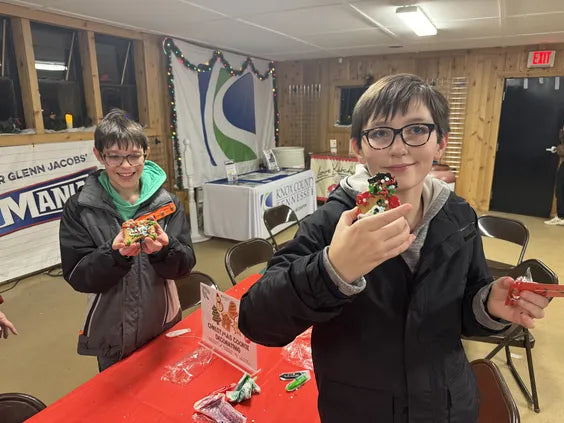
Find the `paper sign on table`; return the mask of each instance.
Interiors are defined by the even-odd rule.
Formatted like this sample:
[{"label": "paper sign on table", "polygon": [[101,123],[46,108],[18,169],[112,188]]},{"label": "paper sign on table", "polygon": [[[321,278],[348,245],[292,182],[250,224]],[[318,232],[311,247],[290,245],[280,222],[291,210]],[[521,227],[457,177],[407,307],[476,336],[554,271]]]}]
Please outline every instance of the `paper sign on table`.
[{"label": "paper sign on table", "polygon": [[232,297],[207,285],[200,283],[201,295],[202,330],[202,342],[227,361],[236,367],[252,374],[257,373],[257,352],[256,345],[242,334],[238,328],[239,300]]}]

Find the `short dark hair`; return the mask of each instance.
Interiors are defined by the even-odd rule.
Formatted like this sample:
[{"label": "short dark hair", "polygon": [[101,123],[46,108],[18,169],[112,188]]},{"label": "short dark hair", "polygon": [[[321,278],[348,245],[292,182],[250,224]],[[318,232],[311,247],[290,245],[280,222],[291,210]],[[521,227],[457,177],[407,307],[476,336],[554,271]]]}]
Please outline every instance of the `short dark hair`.
[{"label": "short dark hair", "polygon": [[414,100],[419,101],[428,108],[436,126],[437,140],[440,141],[449,131],[449,109],[447,99],[435,88],[418,76],[410,74],[397,74],[383,77],[370,86],[359,99],[353,111],[351,129],[351,138],[355,139],[358,146],[362,146],[361,132],[364,126],[370,119],[383,116],[387,119],[392,119],[399,111],[403,114],[407,113],[409,106]]},{"label": "short dark hair", "polygon": [[118,109],[113,109],[106,114],[94,132],[95,147],[99,152],[103,152],[104,148],[109,148],[117,144],[119,148],[126,149],[132,146],[141,147],[145,152],[148,147],[148,140],[143,131],[143,127],[138,123],[133,120],[129,119],[125,111]]}]

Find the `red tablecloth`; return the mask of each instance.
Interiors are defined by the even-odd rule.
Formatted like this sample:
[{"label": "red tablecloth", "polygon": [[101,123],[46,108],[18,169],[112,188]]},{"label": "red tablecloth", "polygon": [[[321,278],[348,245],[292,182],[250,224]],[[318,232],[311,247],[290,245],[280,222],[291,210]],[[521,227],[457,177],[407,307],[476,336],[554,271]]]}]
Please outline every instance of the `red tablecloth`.
[{"label": "red tablecloth", "polygon": [[[184,386],[159,380],[165,371],[165,366],[174,364],[197,347],[197,337],[201,336],[201,312],[197,310],[177,324],[173,329],[190,328],[192,337],[167,338],[161,335],[126,359],[97,375],[29,420],[33,423],[56,422],[104,423],[109,422],[192,422],[193,403],[219,388],[239,380],[241,373],[219,358],[215,358],[204,372]],[[314,423],[319,422],[317,410],[317,391],[314,378],[296,391],[288,394],[284,389],[287,382],[279,380],[280,373],[299,369],[282,359],[281,349],[258,346],[258,362],[261,369],[257,381],[263,392],[242,404],[236,405],[236,409],[246,415],[248,423],[293,422]],[[261,275],[253,275],[226,292],[239,299]]]}]

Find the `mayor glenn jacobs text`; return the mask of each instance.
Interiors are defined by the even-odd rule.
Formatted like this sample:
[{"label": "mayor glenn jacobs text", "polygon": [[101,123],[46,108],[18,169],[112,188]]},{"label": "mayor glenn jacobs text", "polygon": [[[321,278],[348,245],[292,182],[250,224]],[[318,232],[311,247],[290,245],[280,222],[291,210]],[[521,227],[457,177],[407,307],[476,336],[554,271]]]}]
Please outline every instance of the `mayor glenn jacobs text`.
[{"label": "mayor glenn jacobs text", "polygon": [[40,164],[12,171],[5,174],[0,174],[0,184],[10,181],[14,181],[30,177],[63,168],[69,167],[86,162],[88,154],[79,154],[63,158],[50,161],[44,164]]}]

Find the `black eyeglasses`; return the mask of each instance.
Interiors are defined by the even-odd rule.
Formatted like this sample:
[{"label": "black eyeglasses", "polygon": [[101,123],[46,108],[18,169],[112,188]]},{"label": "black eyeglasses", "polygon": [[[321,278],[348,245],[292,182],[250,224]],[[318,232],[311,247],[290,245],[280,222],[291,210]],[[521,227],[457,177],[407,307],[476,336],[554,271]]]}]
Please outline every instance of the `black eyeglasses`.
[{"label": "black eyeglasses", "polygon": [[436,128],[436,124],[424,123],[413,123],[398,129],[382,126],[368,129],[361,131],[361,136],[366,138],[367,142],[371,148],[378,150],[389,148],[393,143],[397,135],[399,134],[404,144],[413,147],[421,146],[428,142],[432,133]]},{"label": "black eyeglasses", "polygon": [[117,167],[122,165],[125,159],[131,166],[139,166],[143,164],[146,157],[146,153],[135,153],[133,154],[124,155],[108,154],[102,154],[102,157],[108,166],[113,167]]}]

